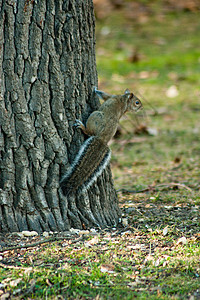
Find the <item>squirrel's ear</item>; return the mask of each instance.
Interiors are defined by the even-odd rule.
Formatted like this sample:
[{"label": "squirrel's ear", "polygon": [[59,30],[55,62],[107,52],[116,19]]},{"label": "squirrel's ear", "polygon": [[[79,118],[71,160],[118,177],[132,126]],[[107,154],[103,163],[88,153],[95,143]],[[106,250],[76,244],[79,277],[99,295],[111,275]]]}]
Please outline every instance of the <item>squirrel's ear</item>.
[{"label": "squirrel's ear", "polygon": [[106,100],[112,96],[102,91],[98,90],[95,88],[94,87],[94,91],[96,95],[100,98],[104,100]]},{"label": "squirrel's ear", "polygon": [[133,96],[133,93],[130,93],[129,98],[129,100],[133,98],[134,94]]},{"label": "squirrel's ear", "polygon": [[131,93],[130,92],[130,90],[128,88],[125,90],[125,94]]},{"label": "squirrel's ear", "polygon": [[125,93],[124,95],[128,95],[128,98],[129,100],[133,98],[134,94],[133,96],[133,92],[132,94],[128,88],[127,90],[126,88]]}]

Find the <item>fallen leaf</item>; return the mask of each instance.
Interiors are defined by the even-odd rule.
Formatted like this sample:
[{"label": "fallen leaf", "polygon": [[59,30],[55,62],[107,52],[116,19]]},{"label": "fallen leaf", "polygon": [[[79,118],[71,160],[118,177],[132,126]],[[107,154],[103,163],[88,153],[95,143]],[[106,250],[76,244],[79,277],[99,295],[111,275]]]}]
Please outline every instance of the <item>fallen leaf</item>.
[{"label": "fallen leaf", "polygon": [[129,230],[128,231],[122,232],[121,234],[122,236],[125,235],[129,235],[133,233]]},{"label": "fallen leaf", "polygon": [[128,244],[127,249],[136,250],[145,250],[145,244],[137,244],[135,245],[129,245]]},{"label": "fallen leaf", "polygon": [[174,98],[178,96],[179,94],[179,92],[176,86],[174,85],[173,85],[169,87],[166,92],[166,96],[169,98]]},{"label": "fallen leaf", "polygon": [[47,231],[43,232],[43,236],[45,237],[49,237],[49,232],[45,232]]},{"label": "fallen leaf", "polygon": [[29,267],[24,270],[24,274],[28,276],[32,273],[33,269],[32,267]]},{"label": "fallen leaf", "polygon": [[134,133],[139,135],[141,134],[145,134],[155,136],[159,135],[158,134],[158,130],[156,128],[152,128],[148,127],[144,124],[141,124],[135,128]]},{"label": "fallen leaf", "polygon": [[34,236],[38,236],[38,233],[35,231],[22,231],[23,236],[28,237]]},{"label": "fallen leaf", "polygon": [[23,238],[22,237],[24,236],[22,232],[13,232],[13,234],[12,232],[10,236],[15,237]]},{"label": "fallen leaf", "polygon": [[3,280],[2,280],[1,284],[5,285],[9,284],[7,283],[13,279],[9,277],[8,277],[6,278]]},{"label": "fallen leaf", "polygon": [[46,280],[47,285],[51,287],[52,285],[52,284],[48,278]]},{"label": "fallen leaf", "polygon": [[164,261],[163,263],[163,267],[167,266],[168,262],[169,261]]},{"label": "fallen leaf", "polygon": [[94,235],[98,234],[97,230],[93,228],[91,228],[90,231],[90,233]]},{"label": "fallen leaf", "polygon": [[69,228],[71,229],[69,231],[73,234],[79,234],[80,230],[80,229]]},{"label": "fallen leaf", "polygon": [[157,267],[158,267],[160,263],[160,259],[158,259],[154,262],[154,266]]},{"label": "fallen leaf", "polygon": [[181,158],[177,156],[178,157],[175,157],[173,162],[176,164],[181,162]]},{"label": "fallen leaf", "polygon": [[165,237],[168,233],[168,226],[166,226],[163,230],[163,234]]},{"label": "fallen leaf", "polygon": [[148,134],[153,136],[157,136],[158,134],[158,130],[156,128],[152,128],[148,127],[147,130]]},{"label": "fallen leaf", "polygon": [[97,244],[99,241],[99,239],[96,235],[95,237],[85,243],[86,248],[87,247],[90,247]]},{"label": "fallen leaf", "polygon": [[150,254],[149,254],[145,257],[144,264],[146,264],[148,262],[155,260],[154,259],[152,255]]},{"label": "fallen leaf", "polygon": [[126,218],[122,218],[122,222],[123,226],[128,226],[128,219]]},{"label": "fallen leaf", "polygon": [[4,293],[6,294],[2,294],[0,299],[3,300],[10,298],[10,294],[8,293]]},{"label": "fallen leaf", "polygon": [[141,71],[139,74],[139,78],[142,79],[146,79],[150,78],[150,72],[148,71]]},{"label": "fallen leaf", "polygon": [[114,265],[108,265],[104,264],[106,265],[101,265],[100,269],[102,273],[115,273],[114,270]]},{"label": "fallen leaf", "polygon": [[80,230],[79,233],[79,235],[86,235],[90,233],[89,230]]},{"label": "fallen leaf", "polygon": [[183,245],[187,244],[187,240],[186,237],[183,237],[179,238],[176,244],[179,245],[179,244],[183,244]]},{"label": "fallen leaf", "polygon": [[10,281],[9,284],[11,287],[16,287],[22,280],[22,278],[18,278],[18,279]]},{"label": "fallen leaf", "polygon": [[139,53],[137,49],[133,49],[131,54],[129,58],[129,61],[132,63],[136,63],[140,61],[141,59],[140,53]]}]

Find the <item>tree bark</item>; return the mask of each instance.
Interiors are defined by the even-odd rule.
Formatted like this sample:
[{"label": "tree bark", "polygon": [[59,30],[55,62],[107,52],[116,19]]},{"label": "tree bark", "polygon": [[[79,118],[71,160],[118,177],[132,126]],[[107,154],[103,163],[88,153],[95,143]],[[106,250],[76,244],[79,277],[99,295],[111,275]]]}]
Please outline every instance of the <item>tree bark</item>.
[{"label": "tree bark", "polygon": [[5,231],[35,230],[39,232],[46,231],[67,231],[70,227],[81,228],[117,226],[120,215],[116,193],[113,187],[113,183],[109,166],[103,174],[89,190],[66,198],[62,194],[59,188],[59,180],[69,167],[86,137],[78,130],[73,127],[75,119],[80,119],[84,122],[92,111],[98,108],[99,103],[92,93],[93,86],[97,86],[97,77],[95,55],[95,25],[92,0],[23,0],[17,1],[3,0],[0,9],[0,77],[1,82],[0,105],[0,230]]}]

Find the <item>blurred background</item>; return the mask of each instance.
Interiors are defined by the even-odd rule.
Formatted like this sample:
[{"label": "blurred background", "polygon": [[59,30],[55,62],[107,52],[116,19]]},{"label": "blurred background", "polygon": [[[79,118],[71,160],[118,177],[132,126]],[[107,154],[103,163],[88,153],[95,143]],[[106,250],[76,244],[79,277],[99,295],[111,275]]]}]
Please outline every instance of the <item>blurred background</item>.
[{"label": "blurred background", "polygon": [[[97,67],[99,78],[99,88],[109,93],[122,93],[127,88],[134,92],[143,102],[144,109],[137,115],[129,114],[123,118],[115,139],[111,142],[112,154],[112,171],[114,176],[116,189],[134,190],[149,189],[156,201],[180,203],[193,201],[200,203],[199,191],[200,165],[199,161],[200,151],[200,0],[181,0],[177,1],[169,0],[162,1],[158,0],[151,1],[145,0],[136,1],[126,0],[94,0],[96,21],[96,51]],[[138,200],[149,201],[149,195],[134,195],[134,201]],[[195,189],[195,196],[191,201],[190,189]],[[165,193],[163,186],[169,187]]]}]

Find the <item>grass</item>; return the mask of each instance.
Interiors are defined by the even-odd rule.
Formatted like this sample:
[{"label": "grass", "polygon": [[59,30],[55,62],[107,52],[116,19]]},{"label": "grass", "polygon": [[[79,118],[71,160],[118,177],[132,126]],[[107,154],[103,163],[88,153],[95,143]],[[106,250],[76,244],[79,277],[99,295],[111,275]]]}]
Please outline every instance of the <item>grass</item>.
[{"label": "grass", "polygon": [[[200,52],[198,48],[199,41],[197,33],[199,29],[199,14],[184,13],[178,14],[171,13],[165,14],[155,12],[148,16],[144,23],[139,22],[139,18],[135,19],[126,17],[124,12],[119,11],[118,13],[112,15],[105,21],[97,27],[97,40],[98,44],[97,53],[97,60],[100,79],[104,80],[117,73],[121,76],[127,76],[134,71],[137,75],[141,71],[145,70],[150,71],[158,71],[159,76],[153,82],[156,84],[169,82],[168,76],[170,72],[174,72],[184,80],[197,83],[199,82],[199,56]],[[139,58],[135,63],[130,63],[130,58],[135,52]],[[152,79],[150,76],[146,81],[152,84]]]},{"label": "grass", "polygon": [[[1,260],[7,267],[0,264],[0,297],[16,299],[188,299],[200,299],[200,216],[199,212],[200,198],[200,163],[199,159],[200,147],[200,124],[199,120],[200,102],[200,85],[199,14],[187,12],[174,13],[158,10],[160,4],[155,4],[153,11],[143,19],[139,16],[134,18],[125,10],[115,11],[106,19],[97,23],[97,59],[100,88],[111,93],[119,93],[128,87],[141,94],[144,107],[143,112],[136,117],[130,114],[122,120],[120,134],[112,143],[112,170],[123,214],[123,221],[129,223],[129,227],[123,232],[114,229],[93,235],[92,233],[83,234],[83,238],[74,242],[62,241],[26,249],[7,251],[0,255]],[[178,93],[176,97],[171,98],[166,95],[171,85],[176,85]],[[129,62],[134,52],[139,59],[135,62]],[[149,134],[149,129],[154,129],[154,135]],[[147,192],[134,193],[145,189]],[[142,123],[145,130],[140,130]]]},{"label": "grass", "polygon": [[[126,300],[135,297],[139,299],[172,299],[174,295],[177,298],[183,299],[183,295],[190,295],[199,289],[199,261],[200,249],[197,249],[195,239],[188,238],[187,245],[175,243],[173,228],[169,230],[168,236],[163,236],[161,229],[153,232],[146,229],[144,230],[139,229],[129,230],[121,235],[114,233],[106,233],[96,237],[87,236],[85,242],[78,243],[74,246],[69,244],[67,246],[62,243],[55,243],[50,246],[27,250],[26,255],[21,255],[20,252],[12,255],[12,260],[17,260],[22,259],[21,264],[21,268],[9,270],[1,269],[0,274],[3,283],[6,288],[7,293],[11,293],[13,298],[19,297],[33,299],[55,299],[56,296],[67,299],[94,299],[98,294],[99,299],[119,299],[123,296]],[[95,238],[95,244],[92,243]]]}]

